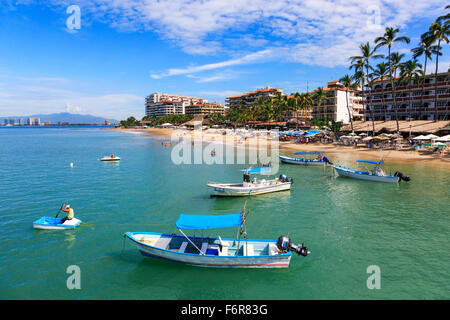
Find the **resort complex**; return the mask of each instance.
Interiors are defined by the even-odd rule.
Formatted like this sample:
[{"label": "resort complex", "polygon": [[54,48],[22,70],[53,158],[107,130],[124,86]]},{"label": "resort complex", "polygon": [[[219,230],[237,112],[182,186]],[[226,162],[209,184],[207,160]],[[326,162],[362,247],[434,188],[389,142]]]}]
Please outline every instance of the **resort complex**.
[{"label": "resort complex", "polygon": [[239,95],[232,96],[225,98],[226,105],[228,108],[239,107],[243,106],[244,107],[248,107],[257,103],[257,99],[262,98],[274,98],[278,96],[284,96],[282,89],[276,88],[272,88],[269,86],[250,92]]},{"label": "resort complex", "polygon": [[450,85],[449,72],[438,73],[437,76],[429,74],[425,76],[421,83],[418,81],[408,83],[407,79],[397,78],[398,84],[395,88],[395,94],[397,106],[397,110],[395,110],[392,89],[392,85],[389,79],[375,81],[367,93],[367,109],[365,116],[365,120],[372,120],[372,113],[375,120],[395,120],[397,111],[398,120],[444,120],[448,119],[448,113],[450,102]]},{"label": "resort complex", "polygon": [[217,103],[208,103],[208,99],[163,93],[156,92],[148,96],[145,103],[145,115],[150,118],[158,117],[162,117],[170,115],[194,115],[199,114],[204,115],[214,113],[225,114],[224,107]]}]

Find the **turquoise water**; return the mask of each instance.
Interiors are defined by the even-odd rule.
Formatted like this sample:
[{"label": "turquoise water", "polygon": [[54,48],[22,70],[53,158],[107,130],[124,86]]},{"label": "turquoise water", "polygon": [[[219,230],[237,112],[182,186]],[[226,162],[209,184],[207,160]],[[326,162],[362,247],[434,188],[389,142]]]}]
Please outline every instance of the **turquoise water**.
[{"label": "turquoise water", "polygon": [[[389,166],[411,177],[412,182],[396,184],[375,183],[334,177],[330,169],[280,165],[280,172],[294,178],[292,191],[258,196],[248,199],[210,198],[206,181],[240,182],[242,165],[175,165],[170,161],[171,148],[163,147],[160,140],[147,136],[93,128],[2,128],[0,135],[0,299],[421,299],[449,299],[449,285],[450,171],[448,167],[428,164],[406,164],[388,162]],[[248,230],[249,238],[275,239],[288,233],[294,243],[306,243],[312,253],[309,257],[293,256],[289,269],[213,269],[193,267],[142,257],[130,242],[123,242],[123,233],[129,231],[176,232],[175,223],[180,213],[235,213],[241,210],[246,199],[249,211]],[[75,216],[86,224],[73,231],[45,231],[32,229],[32,222],[43,216],[55,216],[63,201],[69,201],[75,210]],[[81,290],[68,290],[66,267],[77,264],[81,271]],[[381,289],[369,290],[366,285],[369,265],[378,265],[381,271]],[[113,153],[121,157],[121,163],[102,163],[97,159]],[[224,237],[234,237],[236,230],[219,230]],[[214,230],[207,235],[216,236]]]}]

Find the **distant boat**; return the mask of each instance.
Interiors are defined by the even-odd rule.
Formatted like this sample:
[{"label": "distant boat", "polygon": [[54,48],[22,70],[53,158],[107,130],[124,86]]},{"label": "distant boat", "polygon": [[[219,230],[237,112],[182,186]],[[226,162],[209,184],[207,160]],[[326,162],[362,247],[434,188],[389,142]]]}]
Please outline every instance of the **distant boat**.
[{"label": "distant boat", "polygon": [[222,183],[208,183],[207,186],[213,189],[213,194],[216,196],[248,196],[280,191],[290,190],[293,180],[284,175],[280,175],[279,178],[268,180],[264,179],[258,180],[255,176],[253,180],[251,180],[251,174],[258,174],[270,172],[270,167],[263,167],[257,168],[243,170],[243,183],[230,183],[226,184]]},{"label": "distant boat", "polygon": [[[123,235],[133,241],[140,253],[144,256],[195,266],[206,267],[243,268],[285,268],[289,266],[293,252],[306,257],[309,253],[308,248],[303,245],[292,244],[289,238],[282,236],[278,240],[255,240],[247,239],[246,232],[246,215],[243,209],[241,213],[221,215],[180,215],[176,225],[182,235],[148,232],[128,232]],[[238,239],[223,239],[219,236],[215,238],[205,237],[189,237],[181,229],[201,230],[208,229],[224,228],[239,227]]]},{"label": "distant boat", "polygon": [[323,166],[327,164],[332,164],[326,156],[320,156],[324,153],[320,152],[295,152],[294,155],[316,155],[319,157],[315,159],[302,157],[303,158],[285,156],[283,155],[279,155],[281,162],[286,163],[300,165],[304,165],[309,166],[307,165],[318,166]]},{"label": "distant boat", "polygon": [[384,162],[382,161],[358,160],[357,159],[356,163],[367,163],[376,165],[372,170],[363,171],[357,170],[335,165],[332,166],[340,176],[348,177],[357,179],[373,181],[386,182],[395,183],[401,180],[410,181],[410,178],[405,176],[400,172],[396,172],[393,174],[388,174],[383,171],[380,165]]},{"label": "distant boat", "polygon": [[120,157],[118,157],[113,155],[111,156],[106,156],[102,158],[101,157],[101,161],[119,161],[121,160]]},{"label": "distant boat", "polygon": [[63,224],[61,224],[62,218],[43,217],[33,222],[33,227],[36,229],[58,230],[71,229],[73,229],[77,227],[81,224],[81,220],[74,218],[70,220],[66,220]]}]

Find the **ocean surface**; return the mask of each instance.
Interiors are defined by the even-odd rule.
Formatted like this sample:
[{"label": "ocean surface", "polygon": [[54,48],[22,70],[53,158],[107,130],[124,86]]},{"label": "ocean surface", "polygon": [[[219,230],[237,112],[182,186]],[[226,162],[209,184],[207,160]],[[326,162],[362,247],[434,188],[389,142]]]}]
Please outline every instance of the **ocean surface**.
[{"label": "ocean surface", "polygon": [[[411,182],[395,184],[375,183],[335,177],[330,167],[326,169],[282,164],[279,171],[294,179],[292,191],[242,198],[212,198],[206,185],[207,181],[226,182],[242,181],[241,172],[247,165],[174,164],[171,160],[171,148],[162,146],[161,140],[148,135],[95,128],[0,128],[0,299],[449,299],[450,285],[450,171],[448,167],[426,163],[395,163],[386,159],[387,167],[411,177]],[[143,257],[129,241],[124,241],[123,234],[128,231],[176,232],[175,223],[179,214],[223,214],[240,212],[246,200],[249,213],[247,228],[249,239],[275,239],[287,233],[294,243],[305,243],[312,253],[307,257],[293,255],[288,269],[219,269],[194,267]],[[62,202],[69,202],[84,225],[72,231],[54,231],[34,230],[31,223],[43,216],[55,216]],[[65,273],[70,265],[79,266],[81,273],[81,289],[68,289],[66,283],[71,274]],[[380,271],[380,289],[368,289],[367,282],[372,273],[367,272],[368,267],[376,265]],[[203,235],[234,237],[237,230],[210,230]],[[122,158],[121,163],[102,163],[99,158],[114,153]],[[349,155],[341,155],[350,162]]]}]

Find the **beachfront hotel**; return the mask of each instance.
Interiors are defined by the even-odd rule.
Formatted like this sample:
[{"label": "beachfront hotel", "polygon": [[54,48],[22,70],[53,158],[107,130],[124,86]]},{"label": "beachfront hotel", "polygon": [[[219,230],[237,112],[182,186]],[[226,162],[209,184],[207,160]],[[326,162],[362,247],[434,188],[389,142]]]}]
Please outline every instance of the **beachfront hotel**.
[{"label": "beachfront hotel", "polygon": [[[339,81],[329,81],[327,87],[323,89],[326,96],[326,98],[322,100],[320,106],[317,102],[317,100],[313,98],[313,107],[309,114],[311,114],[310,118],[317,120],[322,120],[326,118],[332,119],[337,122],[340,121],[345,124],[350,122],[349,110],[353,120],[362,120],[364,116],[362,102],[362,98],[358,90],[347,89],[342,87]],[[314,98],[315,91],[309,93]],[[348,109],[347,106],[347,95],[348,97]]]},{"label": "beachfront hotel", "polygon": [[160,102],[150,103],[146,103],[145,114],[149,117],[160,117],[169,115],[184,114],[185,103],[184,102],[162,101],[158,101]]},{"label": "beachfront hotel", "polygon": [[160,117],[170,115],[181,114],[185,114],[185,107],[189,105],[200,104],[206,104],[208,101],[202,98],[186,96],[156,92],[146,97],[145,110],[145,114],[150,117]]},{"label": "beachfront hotel", "polygon": [[[448,119],[448,110],[450,102],[450,89],[449,72],[437,73],[437,82],[436,84],[434,74],[427,74],[422,89],[422,78],[419,84],[408,85],[402,80],[395,87],[398,120],[415,120],[435,120],[435,92],[437,84],[437,108],[438,120],[444,120]],[[367,108],[365,115],[365,120],[371,120],[373,111],[374,120],[395,120],[395,112],[392,93],[391,81],[387,79],[382,81],[376,81],[370,89],[365,95],[367,99]]]},{"label": "beachfront hotel", "polygon": [[203,116],[215,113],[218,113],[224,116],[226,112],[224,107],[218,103],[215,102],[213,103],[198,104],[190,105],[185,107],[185,114],[190,115],[203,115]]},{"label": "beachfront hotel", "polygon": [[202,98],[170,94],[160,93],[157,92],[150,95],[146,98],[145,111],[146,116],[153,117],[160,117],[170,115],[184,114],[193,115],[206,115],[214,113],[219,113],[225,116],[225,110],[223,106],[218,103],[208,103],[208,100]]},{"label": "beachfront hotel", "polygon": [[146,104],[155,103],[165,101],[179,102],[183,102],[186,104],[184,105],[204,104],[208,102],[208,100],[203,98],[186,96],[174,94],[171,94],[155,92],[155,93],[149,95],[146,99]]},{"label": "beachfront hotel", "polygon": [[228,97],[225,99],[226,107],[230,108],[243,106],[248,107],[256,103],[256,100],[261,97],[266,98],[273,98],[279,95],[284,95],[282,89],[276,88],[272,88],[268,86],[264,88],[258,89],[254,91],[242,94]]}]

